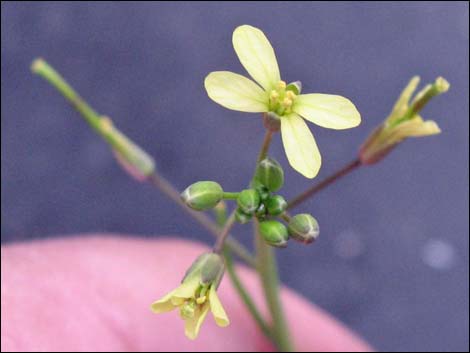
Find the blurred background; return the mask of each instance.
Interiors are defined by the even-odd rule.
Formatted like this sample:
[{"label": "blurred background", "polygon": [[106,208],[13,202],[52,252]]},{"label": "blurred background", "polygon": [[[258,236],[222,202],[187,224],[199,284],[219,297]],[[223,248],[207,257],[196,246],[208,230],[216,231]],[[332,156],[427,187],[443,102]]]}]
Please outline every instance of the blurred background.
[{"label": "blurred background", "polygon": [[[40,55],[49,61],[98,111],[113,118],[115,124],[156,158],[159,171],[181,189],[198,180],[219,180],[227,190],[241,190],[251,174],[264,129],[258,116],[226,110],[208,99],[202,83],[209,71],[228,70],[246,74],[233,51],[231,40],[232,29],[243,23],[261,27],[274,46],[284,80],[302,80],[305,92],[332,93],[350,97],[364,117],[360,128],[342,131],[326,130],[310,124],[324,159],[317,182],[354,158],[361,141],[389,112],[399,93],[411,77],[418,73],[425,84],[442,74],[451,84],[451,91],[430,102],[421,115],[438,122],[443,132],[440,136],[406,141],[378,166],[360,169],[297,209],[314,214],[321,226],[321,237],[312,247],[293,244],[278,253],[282,280],[361,334],[379,350],[468,351],[469,129],[469,46],[468,2],[396,3],[307,3],[301,2],[203,3],[121,3],[1,2],[1,238],[3,244],[76,233],[99,232],[130,233],[150,237],[170,234],[212,243],[212,237],[157,190],[135,182],[119,169],[106,146],[52,87],[29,71],[31,61]],[[285,167],[287,184],[282,194],[290,198],[313,183],[288,167],[279,136],[274,141],[272,153]],[[246,245],[251,243],[248,228],[237,227],[235,231]]]}]

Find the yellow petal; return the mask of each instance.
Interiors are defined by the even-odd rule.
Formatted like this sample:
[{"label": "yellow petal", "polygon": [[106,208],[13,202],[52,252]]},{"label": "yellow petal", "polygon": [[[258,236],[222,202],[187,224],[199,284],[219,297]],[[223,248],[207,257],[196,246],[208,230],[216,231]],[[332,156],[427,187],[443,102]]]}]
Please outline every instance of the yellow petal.
[{"label": "yellow petal", "polygon": [[241,63],[254,80],[258,82],[266,91],[270,91],[280,80],[280,74],[279,69],[274,51],[270,43],[262,31],[257,28],[247,25],[243,25],[238,27],[234,30],[232,39],[233,45]]},{"label": "yellow petal", "polygon": [[171,299],[175,291],[172,291],[166,295],[161,299],[151,304],[151,310],[155,313],[162,313],[170,311],[174,309],[177,305],[174,305]]},{"label": "yellow petal", "polygon": [[401,123],[394,128],[392,130],[388,139],[387,137],[387,142],[396,143],[401,141],[406,138],[411,137],[416,137],[427,136],[437,134],[441,132],[441,131],[436,122],[430,120],[428,121],[423,121],[420,117],[416,117],[411,120]]},{"label": "yellow petal", "polygon": [[361,120],[361,116],[352,102],[346,98],[337,95],[319,94],[306,94],[298,96],[293,107],[293,111],[310,121],[322,127],[334,129],[345,129],[354,127],[360,124]]},{"label": "yellow petal", "polygon": [[419,76],[414,76],[409,82],[408,84],[402,92],[400,96],[396,102],[390,114],[387,119],[387,122],[390,123],[396,120],[402,118],[408,108],[409,102],[420,81]]},{"label": "yellow petal", "polygon": [[294,169],[308,178],[312,178],[316,176],[321,166],[321,157],[317,146],[313,136],[303,119],[295,113],[291,113],[290,115],[281,117],[281,131],[283,144],[290,164]]},{"label": "yellow petal", "polygon": [[224,327],[228,326],[230,322],[226,313],[217,295],[216,289],[214,285],[212,285],[209,294],[209,298],[210,308],[215,320],[216,324],[221,327]]},{"label": "yellow petal", "polygon": [[184,282],[172,292],[172,300],[174,303],[178,302],[178,298],[190,298],[195,296],[195,293],[199,286],[200,285],[198,276],[196,276],[192,278],[191,279]]},{"label": "yellow petal", "polygon": [[211,72],[206,78],[204,83],[208,96],[217,103],[229,109],[246,112],[266,112],[268,109],[268,100],[267,93],[262,90],[257,84],[244,76],[227,71],[219,71],[215,72]]},{"label": "yellow petal", "polygon": [[200,328],[204,320],[207,315],[210,306],[208,302],[201,308],[197,308],[196,312],[193,318],[185,320],[185,333],[188,338],[192,340],[196,339],[199,333]]}]

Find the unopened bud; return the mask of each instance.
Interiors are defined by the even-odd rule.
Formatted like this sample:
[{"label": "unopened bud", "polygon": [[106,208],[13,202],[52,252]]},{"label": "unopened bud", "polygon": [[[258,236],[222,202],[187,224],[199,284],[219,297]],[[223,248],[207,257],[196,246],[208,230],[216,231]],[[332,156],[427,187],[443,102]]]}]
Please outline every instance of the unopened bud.
[{"label": "unopened bud", "polygon": [[241,191],[237,199],[237,202],[239,207],[244,213],[248,215],[252,215],[258,208],[260,204],[260,197],[257,191],[253,189],[247,189],[242,191]]},{"label": "unopened bud", "polygon": [[255,213],[256,217],[260,220],[264,220],[264,219],[266,215],[266,211],[267,213],[266,207],[264,203],[261,203]]},{"label": "unopened bud", "polygon": [[273,158],[268,157],[259,162],[256,171],[255,178],[259,183],[263,185],[271,191],[274,192],[280,189],[284,182],[284,173],[282,168],[280,164]]},{"label": "unopened bud", "polygon": [[290,91],[298,95],[301,93],[302,89],[302,85],[301,81],[294,81],[296,82],[289,83],[286,88],[287,91]]},{"label": "unopened bud", "polygon": [[235,213],[235,219],[238,223],[242,224],[246,224],[247,223],[251,220],[252,216],[253,215],[247,215],[239,208],[238,207]]},{"label": "unopened bud", "polygon": [[275,216],[279,215],[285,211],[287,207],[287,203],[285,199],[281,196],[279,195],[275,195],[266,200],[265,204],[267,208],[267,211],[270,215]]},{"label": "unopened bud", "polygon": [[308,214],[298,214],[290,219],[288,226],[288,230],[290,235],[293,239],[306,244],[313,242],[319,235],[319,227],[318,223],[315,218]]},{"label": "unopened bud", "polygon": [[286,247],[289,236],[287,228],[281,223],[277,221],[273,220],[266,221],[260,222],[259,227],[259,231],[264,240],[270,245],[277,247]]},{"label": "unopened bud", "polygon": [[201,181],[193,184],[186,188],[181,195],[181,198],[185,203],[187,205],[193,209],[200,211],[209,209],[214,207],[223,197],[223,190],[221,186],[217,183],[212,181]]}]

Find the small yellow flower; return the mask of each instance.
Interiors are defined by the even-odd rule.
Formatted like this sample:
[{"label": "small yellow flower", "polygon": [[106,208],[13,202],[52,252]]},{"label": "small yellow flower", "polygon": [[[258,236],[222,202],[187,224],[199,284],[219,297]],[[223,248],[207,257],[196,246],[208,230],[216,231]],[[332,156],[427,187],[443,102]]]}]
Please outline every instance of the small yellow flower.
[{"label": "small yellow flower", "polygon": [[417,137],[433,135],[442,132],[435,121],[430,120],[424,121],[418,113],[431,98],[447,91],[451,85],[442,77],[438,77],[433,84],[426,85],[421,91],[417,93],[414,99],[410,102],[411,98],[417,87],[420,80],[418,76],[414,76],[410,81],[401,94],[388,117],[380,126],[376,128],[363,144],[359,153],[362,164],[373,164],[379,161],[383,158],[395,147],[406,138],[411,137]]},{"label": "small yellow flower", "polygon": [[224,270],[223,261],[219,254],[211,253],[207,253],[202,255],[196,260],[188,271],[180,286],[166,295],[161,299],[152,303],[151,310],[156,313],[163,313],[178,308],[180,309],[180,315],[185,322],[185,333],[187,337],[193,340],[197,338],[201,326],[210,309],[214,317],[216,324],[221,327],[225,327],[229,325],[229,320],[225,311],[217,295],[217,288],[222,278]]},{"label": "small yellow flower", "polygon": [[243,25],[236,28],[233,34],[233,46],[243,66],[256,82],[238,74],[227,71],[212,72],[205,78],[205,87],[209,97],[217,103],[229,109],[246,112],[271,112],[280,117],[282,141],[290,164],[296,170],[308,178],[316,177],[321,165],[321,157],[315,141],[303,118],[325,128],[340,129],[352,128],[360,124],[361,118],[359,113],[351,101],[338,95],[318,94],[300,94],[300,81],[288,85],[282,80],[274,51],[270,43],[262,31],[257,28],[247,25]]}]

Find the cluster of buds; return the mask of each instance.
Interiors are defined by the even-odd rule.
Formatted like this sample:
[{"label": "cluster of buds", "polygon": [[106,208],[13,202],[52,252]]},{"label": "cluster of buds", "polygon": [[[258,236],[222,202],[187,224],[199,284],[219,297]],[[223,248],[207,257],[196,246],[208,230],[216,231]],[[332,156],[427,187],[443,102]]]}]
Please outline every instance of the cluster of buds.
[{"label": "cluster of buds", "polygon": [[[286,247],[290,237],[305,244],[310,243],[318,237],[319,229],[317,221],[310,214],[301,214],[291,217],[286,214],[287,203],[284,197],[274,193],[282,188],[284,181],[284,172],[280,164],[274,158],[268,157],[259,162],[250,188],[237,192],[225,192],[219,183],[212,181],[202,181],[192,184],[182,192],[181,197],[184,203],[194,210],[201,211],[214,208],[224,199],[236,200],[235,221],[244,224],[255,218],[259,221],[259,231],[264,240],[270,245],[278,247]],[[287,221],[287,226],[283,224],[281,220]]]}]

